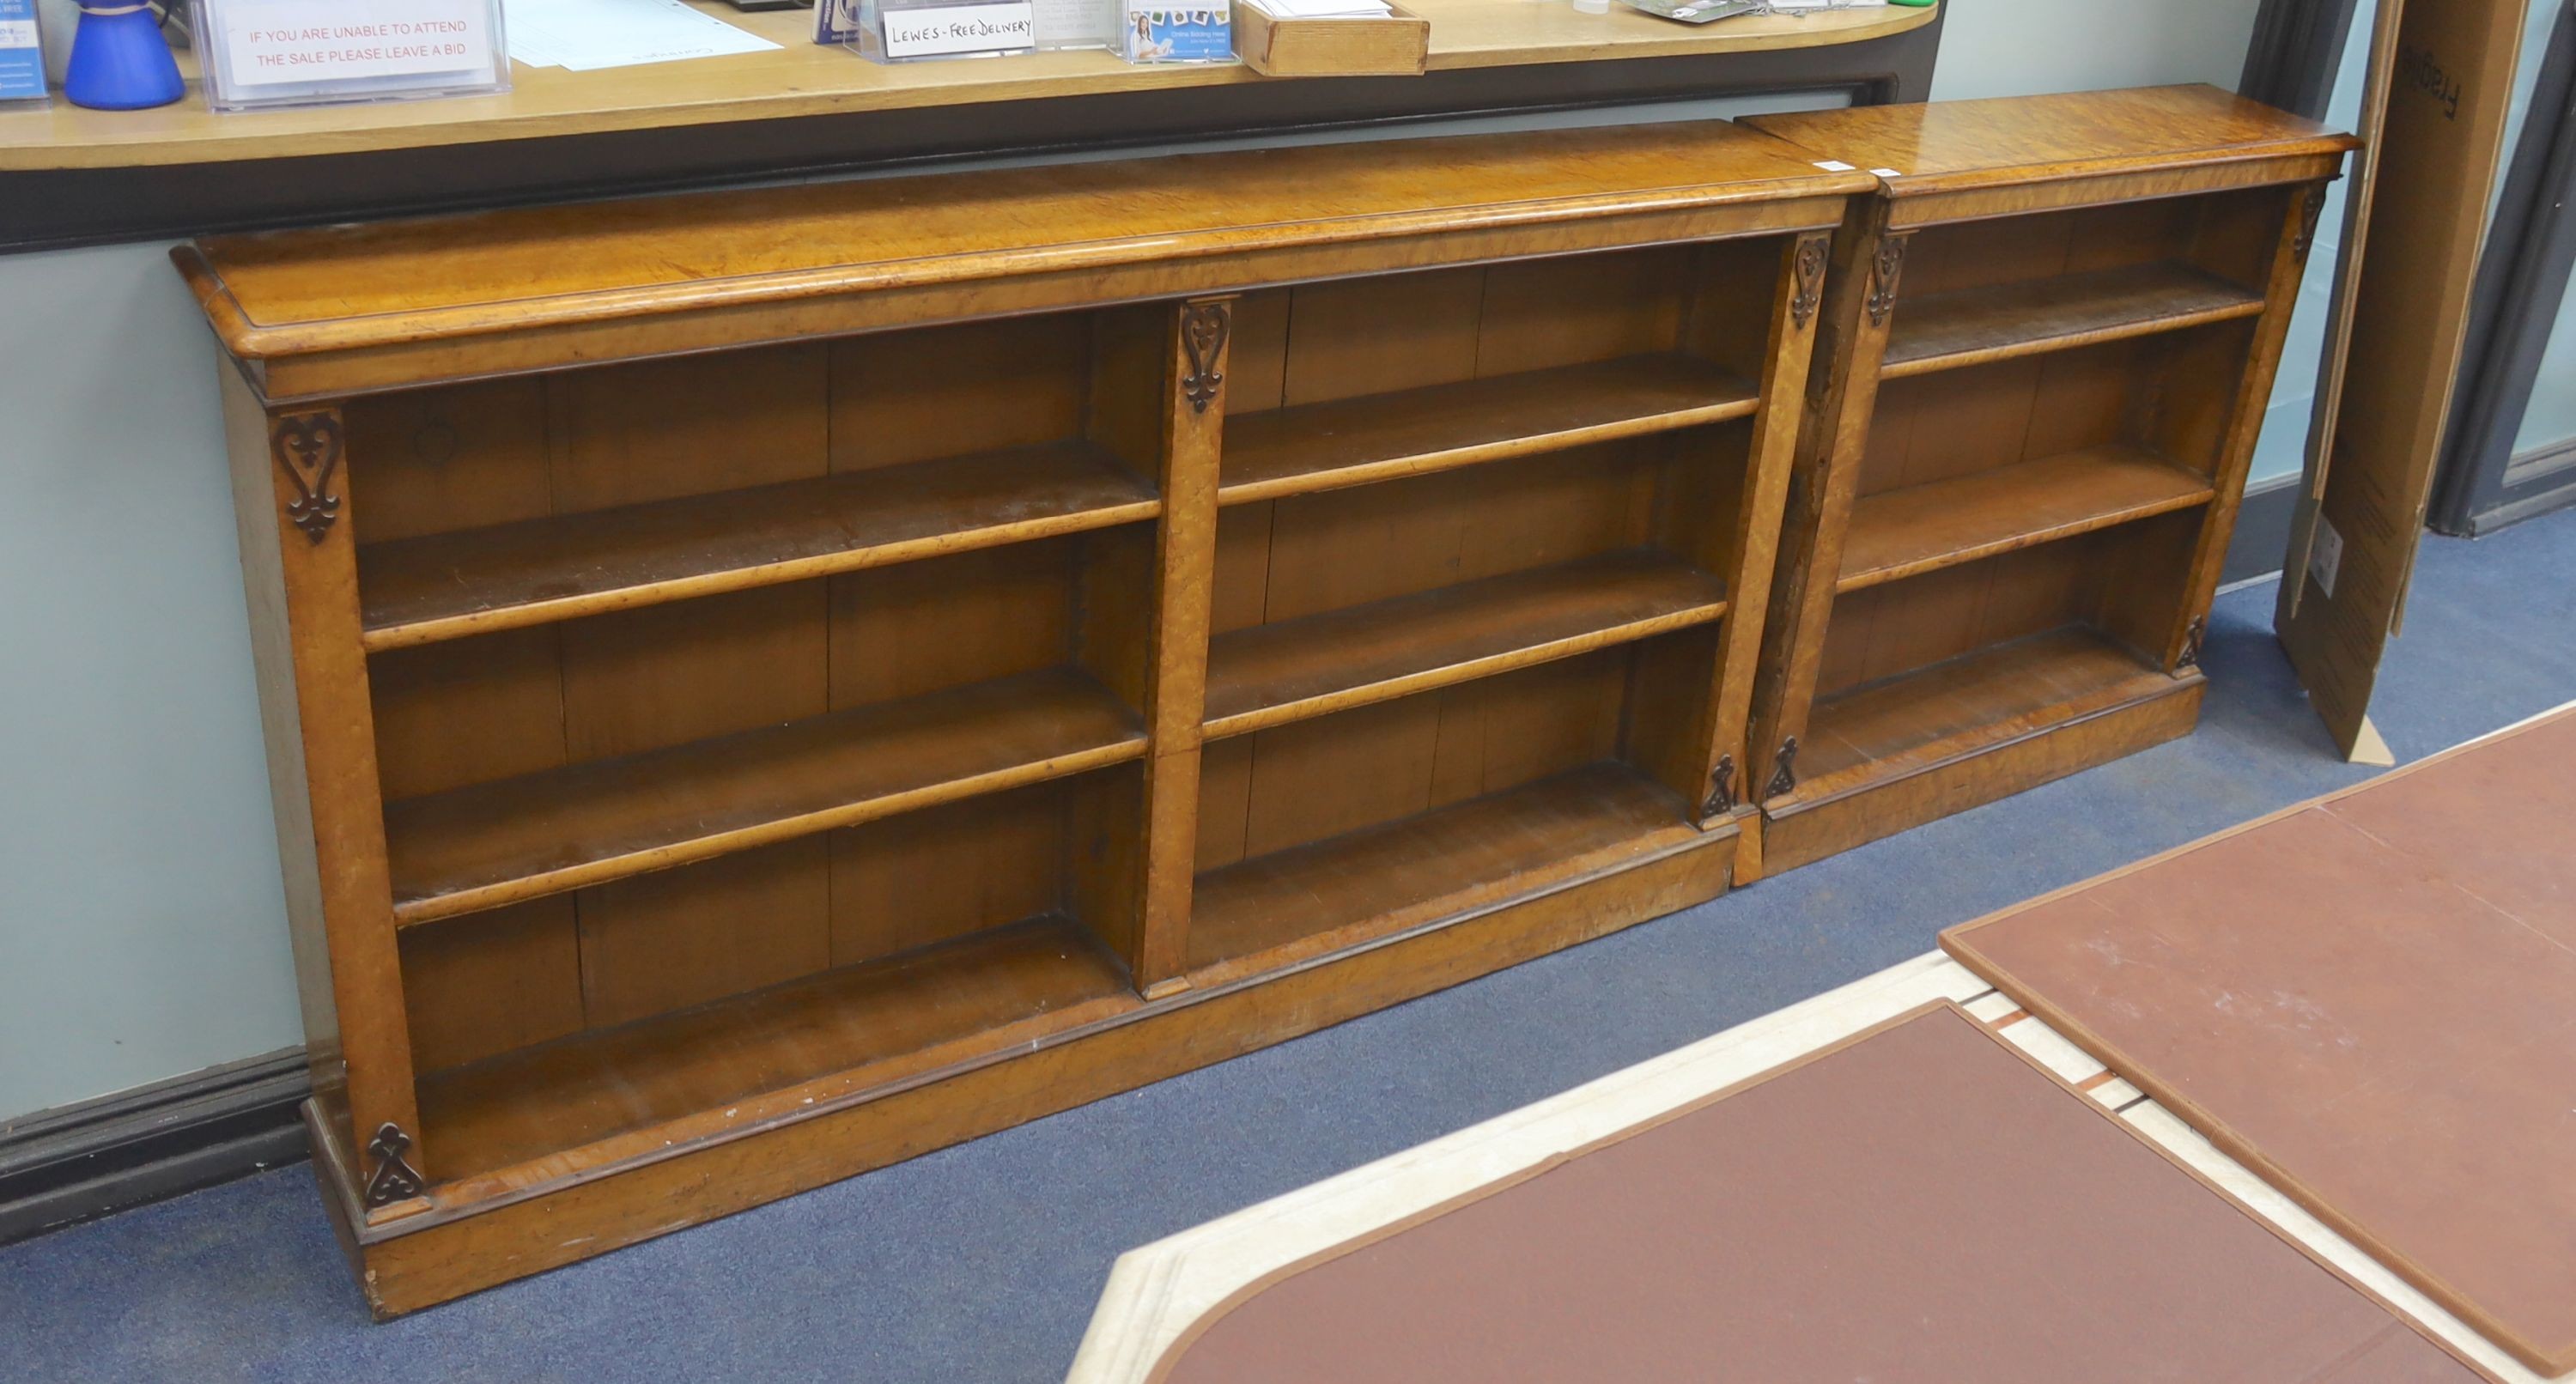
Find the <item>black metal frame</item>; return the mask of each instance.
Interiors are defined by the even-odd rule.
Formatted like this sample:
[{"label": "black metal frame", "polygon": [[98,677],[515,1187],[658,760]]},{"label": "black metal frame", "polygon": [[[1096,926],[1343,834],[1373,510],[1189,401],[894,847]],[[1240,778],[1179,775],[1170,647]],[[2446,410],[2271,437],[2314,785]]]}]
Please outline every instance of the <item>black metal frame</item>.
[{"label": "black metal frame", "polygon": [[2324,118],[2359,0],[2262,0],[2238,90],[2239,94],[2312,119]]},{"label": "black metal frame", "polygon": [[2522,135],[2512,153],[2472,299],[2470,329],[2428,520],[2439,531],[2473,536],[2576,501],[2576,439],[2519,456],[2512,451],[2576,265],[2576,212],[2566,204],[2576,192],[2576,0],[2562,0],[2543,55]]},{"label": "black metal frame", "polygon": [[0,253],[794,179],[985,159],[1264,137],[1368,127],[1395,134],[1429,122],[1809,91],[1843,92],[1858,105],[1927,100],[1945,14],[1897,36],[1812,48],[1435,71],[1420,77],[1307,79],[741,122],[352,154],[157,167],[0,173]]}]

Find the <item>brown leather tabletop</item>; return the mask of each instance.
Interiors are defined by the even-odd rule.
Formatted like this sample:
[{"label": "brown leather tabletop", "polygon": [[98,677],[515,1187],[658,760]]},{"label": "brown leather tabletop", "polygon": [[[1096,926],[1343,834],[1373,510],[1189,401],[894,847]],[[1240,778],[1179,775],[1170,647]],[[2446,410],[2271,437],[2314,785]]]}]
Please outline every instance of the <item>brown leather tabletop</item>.
[{"label": "brown leather tabletop", "polygon": [[2554,1375],[2576,1367],[2576,848],[2576,713],[2563,713],[1945,934],[1951,953],[2534,1369]]},{"label": "brown leather tabletop", "polygon": [[1501,1384],[1506,1381],[1980,1381],[2152,1380],[2330,1384],[2488,1378],[1945,1001],[1910,1013],[1683,1109],[1272,1276],[1208,1315],[1157,1366],[1163,1384]]}]

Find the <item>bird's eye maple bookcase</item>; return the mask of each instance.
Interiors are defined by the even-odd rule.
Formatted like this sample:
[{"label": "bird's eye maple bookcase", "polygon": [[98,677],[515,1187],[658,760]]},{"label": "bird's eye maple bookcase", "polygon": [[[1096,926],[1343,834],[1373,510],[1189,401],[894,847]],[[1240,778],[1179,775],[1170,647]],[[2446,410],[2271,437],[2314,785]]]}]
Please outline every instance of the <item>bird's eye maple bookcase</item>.
[{"label": "bird's eye maple bookcase", "polygon": [[1830,235],[1868,180],[1735,125],[1710,123],[1162,158],[666,198],[206,240],[178,254],[229,353],[230,428],[317,1082],[316,1157],[377,1311],[402,1312],[1211,1062],[1707,898],[1727,888],[1749,807],[1733,788]]},{"label": "bird's eye maple bookcase", "polygon": [[[2207,592],[2296,268],[2297,206],[2341,148],[2300,122],[2199,93],[2287,150],[2209,186],[2129,173],[2085,185],[2137,209],[2046,214],[2009,178],[2010,251],[1926,228],[1893,341],[1867,305],[1907,207],[1867,170],[1724,121],[1327,146],[712,193],[200,240],[175,252],[224,348],[227,423],[315,1096],[306,1111],[326,1200],[376,1313],[403,1313],[1194,1068],[1707,899],[1760,871],[1764,824],[1747,749],[1804,733],[1813,770],[1840,709],[1948,681],[2040,687],[2022,732],[2118,659],[2117,690],[2165,684],[2163,734],[2189,724],[2188,628]],[[1901,379],[1879,392],[1879,436],[1909,407],[1951,450],[1860,464],[1871,379],[1910,363],[1950,385],[1907,404]],[[1978,574],[1973,619],[1927,596],[1951,571]],[[2068,215],[2104,253],[2068,251]]]},{"label": "bird's eye maple bookcase", "polygon": [[2199,712],[2201,643],[2325,190],[2355,141],[2204,86],[1754,116],[1745,122],[1831,159],[1884,173],[1837,238],[1815,376],[1772,610],[1748,762],[1764,806],[1762,870],[1790,868],[2189,732]]}]

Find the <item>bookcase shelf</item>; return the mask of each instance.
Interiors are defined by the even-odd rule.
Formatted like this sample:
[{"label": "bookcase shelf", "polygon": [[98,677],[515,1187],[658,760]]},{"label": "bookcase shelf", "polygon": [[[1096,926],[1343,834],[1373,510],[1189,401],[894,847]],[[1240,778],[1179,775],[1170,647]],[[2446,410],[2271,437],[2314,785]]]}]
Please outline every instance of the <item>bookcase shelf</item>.
[{"label": "bookcase shelf", "polygon": [[1670,790],[1624,762],[1603,762],[1574,769],[1519,787],[1233,864],[1200,876],[1190,958],[1195,980],[1210,984],[1381,941],[1411,928],[1479,908],[1541,895],[1597,873],[1687,847],[1699,834],[1683,819],[1687,808]]},{"label": "bookcase shelf", "polygon": [[1855,507],[1845,541],[1838,591],[1849,592],[2050,541],[2208,503],[2214,493],[2208,480],[2139,448],[2118,444],[2003,466],[1863,497]]},{"label": "bookcase shelf", "polygon": [[422,1084],[423,1115],[441,1131],[439,1175],[463,1180],[573,1150],[600,1166],[656,1151],[675,1141],[736,1131],[1030,1044],[1138,1006],[1116,959],[1072,918],[1050,915],[643,1021],[586,1033],[432,1075]]},{"label": "bookcase shelf", "polygon": [[1073,441],[949,458],[363,546],[359,556],[365,648],[374,651],[821,576],[929,556],[1152,519],[1160,507],[1152,489],[1101,446]]},{"label": "bookcase shelf", "polygon": [[1909,300],[1888,339],[1880,374],[1890,379],[2255,316],[2264,310],[2264,296],[2232,281],[2184,263],[2158,262],[2058,275],[2016,284],[1953,290]]},{"label": "bookcase shelf", "polygon": [[2095,631],[2075,625],[1997,645],[1823,699],[1813,711],[1801,761],[1805,771],[1801,802],[1821,804],[1853,791],[1953,762],[1976,752],[2173,690],[2171,676]]},{"label": "bookcase shelf", "polygon": [[1095,680],[1078,670],[1053,670],[829,714],[813,719],[389,803],[385,813],[396,922],[414,925],[746,849],[972,795],[993,792],[1135,758],[1144,753],[1145,733],[1135,714]]},{"label": "bookcase shelf", "polygon": [[1754,385],[1705,360],[1678,353],[1661,353],[1469,380],[1247,414],[1231,423],[1221,481],[1220,502],[1231,505],[1424,473],[1541,451],[1747,417],[1758,405]]},{"label": "bookcase shelf", "polygon": [[1661,551],[1631,550],[1449,586],[1220,635],[1210,643],[1206,697],[1207,735],[1228,736],[1573,655],[1718,620],[1727,609],[1723,581]]}]

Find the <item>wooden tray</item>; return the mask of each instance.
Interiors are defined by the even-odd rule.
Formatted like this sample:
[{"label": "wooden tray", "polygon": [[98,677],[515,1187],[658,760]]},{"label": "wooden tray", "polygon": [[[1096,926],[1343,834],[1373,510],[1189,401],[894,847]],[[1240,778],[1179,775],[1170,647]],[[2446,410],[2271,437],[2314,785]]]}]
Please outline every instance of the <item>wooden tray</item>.
[{"label": "wooden tray", "polygon": [[1234,8],[1233,31],[1237,56],[1252,69],[1269,76],[1421,75],[1426,69],[1430,21],[1395,4],[1388,18],[1293,19],[1276,17],[1250,3]]}]

